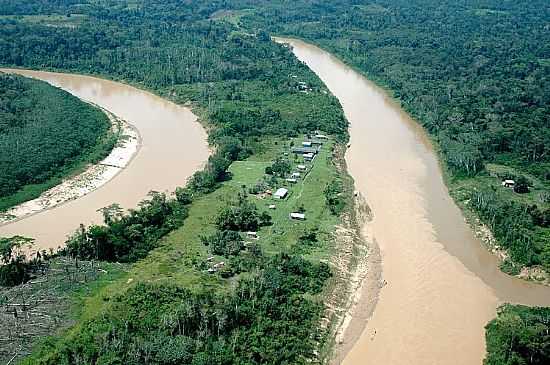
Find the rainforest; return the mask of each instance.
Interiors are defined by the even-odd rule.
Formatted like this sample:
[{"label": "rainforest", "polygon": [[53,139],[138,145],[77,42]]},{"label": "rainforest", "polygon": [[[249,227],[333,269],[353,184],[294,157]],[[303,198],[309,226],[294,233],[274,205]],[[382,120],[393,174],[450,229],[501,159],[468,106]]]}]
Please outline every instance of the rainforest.
[{"label": "rainforest", "polygon": [[[192,111],[208,135],[210,154],[199,169],[172,191],[152,191],[136,206],[125,209],[115,201],[100,210],[102,222],[90,219],[73,228],[59,250],[44,250],[23,232],[1,238],[0,294],[1,362],[29,364],[263,364],[354,363],[345,334],[350,322],[362,321],[354,341],[374,360],[371,350],[386,338],[383,327],[372,328],[360,314],[359,294],[384,304],[397,280],[387,281],[394,271],[390,259],[380,256],[384,269],[376,267],[377,248],[392,244],[371,224],[385,216],[363,184],[350,156],[368,137],[354,134],[354,107],[335,90],[319,66],[325,58],[298,60],[300,49],[273,41],[272,36],[299,39],[328,52],[357,79],[372,82],[401,113],[421,127],[436,158],[450,208],[457,204],[462,214],[455,224],[469,223],[468,231],[496,260],[477,260],[487,265],[497,265],[512,288],[528,285],[544,305],[550,278],[550,93],[547,82],[550,68],[549,7],[544,0],[508,2],[494,1],[377,0],[285,1],[86,0],[30,1],[0,0],[0,67],[94,76],[141,89]],[[36,197],[85,165],[97,163],[117,145],[105,111],[43,81],[0,73],[0,211]],[[475,335],[452,328],[464,340],[478,337],[479,361],[488,364],[546,364],[550,359],[549,315],[547,307],[505,304],[498,298],[484,302]],[[409,226],[394,221],[391,228],[417,235],[428,213]],[[411,261],[419,273],[438,264],[433,256]],[[388,171],[400,146],[378,152],[388,158]],[[416,203],[395,191],[404,210]],[[490,294],[493,283],[480,275],[482,290]],[[359,93],[361,81],[355,81],[347,89]],[[412,306],[408,310],[412,319],[422,309]],[[415,346],[404,346],[414,360]],[[475,301],[474,291],[460,294]]]}]

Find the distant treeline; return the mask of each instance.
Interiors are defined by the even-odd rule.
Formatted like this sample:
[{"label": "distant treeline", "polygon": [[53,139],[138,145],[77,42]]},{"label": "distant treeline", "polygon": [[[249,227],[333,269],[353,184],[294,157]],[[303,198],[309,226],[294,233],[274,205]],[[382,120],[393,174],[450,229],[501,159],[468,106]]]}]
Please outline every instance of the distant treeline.
[{"label": "distant treeline", "polygon": [[[110,127],[109,119],[102,111],[87,104],[70,94],[44,82],[9,74],[0,73],[0,198],[4,198],[17,192],[28,184],[40,184],[55,176],[61,176],[63,170],[72,166],[97,147],[101,138],[105,137]],[[111,149],[115,141],[113,140],[102,149]],[[4,207],[0,199],[0,210]]]},{"label": "distant treeline", "polygon": [[[408,111],[423,124],[438,141],[451,168],[457,173],[472,175],[482,169],[484,162],[495,161],[519,167],[543,179],[550,179],[550,131],[548,118],[550,101],[550,94],[548,89],[550,60],[547,24],[550,12],[545,0],[504,2],[500,1],[436,1],[377,0],[367,3],[349,0],[318,1],[296,1],[288,7],[285,1],[260,1],[254,12],[241,17],[241,22],[250,27],[265,28],[277,33],[289,34],[312,40],[331,50],[390,89]],[[250,1],[233,0],[232,6],[245,8]]]}]

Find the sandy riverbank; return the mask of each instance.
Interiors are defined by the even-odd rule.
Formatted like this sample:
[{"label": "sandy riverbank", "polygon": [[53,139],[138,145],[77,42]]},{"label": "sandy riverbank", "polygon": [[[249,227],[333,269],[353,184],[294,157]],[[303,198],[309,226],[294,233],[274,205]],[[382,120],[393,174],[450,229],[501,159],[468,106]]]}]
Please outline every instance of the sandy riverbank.
[{"label": "sandy riverbank", "polygon": [[138,131],[128,123],[105,110],[103,110],[108,116],[112,124],[113,132],[119,135],[117,144],[105,159],[98,163],[90,165],[84,172],[67,178],[60,184],[44,192],[37,198],[18,205],[0,214],[0,226],[11,223],[46,210],[53,208],[86,195],[102,186],[112,179],[128,165],[139,150],[141,146],[141,139]]},{"label": "sandy riverbank", "polygon": [[[348,265],[350,269],[347,273],[346,280],[345,296],[338,289],[338,296],[347,298],[342,307],[342,314],[335,322],[335,342],[331,362],[333,364],[340,364],[364,331],[368,320],[376,307],[381,289],[384,285],[382,278],[382,267],[379,247],[369,228],[369,224],[372,220],[372,213],[363,196],[357,191],[355,201],[355,215],[353,219],[351,238],[356,241],[353,249],[352,258]],[[341,239],[348,237],[340,228],[337,233]]]},{"label": "sandy riverbank", "polygon": [[296,40],[285,40],[293,46],[293,52],[315,72],[340,101],[350,125],[350,147],[345,155],[348,170],[355,183],[355,189],[364,194],[375,216],[367,226],[372,240],[378,243],[384,278],[387,282],[380,291],[374,311],[369,310],[368,301],[364,311],[356,310],[346,333],[350,332],[354,321],[365,328],[349,352],[342,358],[337,358],[336,362],[352,365],[369,363],[425,365],[480,364],[485,354],[484,326],[495,316],[497,306],[504,301],[529,305],[547,305],[549,299],[548,288],[511,277],[499,271],[497,258],[485,249],[450,196],[442,175],[436,152],[422,128],[380,89],[337,59],[318,48]]},{"label": "sandy riverbank", "polygon": [[[7,69],[6,71],[40,79],[65,90],[87,102],[92,103],[128,122],[139,132],[139,140],[134,142],[134,150],[140,150],[131,158],[130,154],[120,153],[132,162],[124,168],[109,169],[107,165],[122,166],[119,158],[109,158],[101,168],[98,180],[92,184],[86,179],[78,187],[78,199],[74,195],[63,203],[52,200],[57,205],[37,213],[28,215],[23,219],[9,222],[0,226],[0,236],[20,235],[35,238],[34,250],[55,249],[62,247],[67,238],[80,225],[102,224],[103,218],[100,209],[114,203],[118,204],[124,209],[135,209],[150,191],[171,192],[179,186],[184,185],[191,175],[203,166],[208,157],[207,136],[202,126],[197,122],[197,118],[188,108],[177,105],[151,93],[125,84],[89,76],[40,71]],[[120,156],[117,149],[112,156]],[[101,180],[112,178],[106,183]],[[103,185],[95,189],[101,182]],[[111,171],[109,175],[104,170]]]}]

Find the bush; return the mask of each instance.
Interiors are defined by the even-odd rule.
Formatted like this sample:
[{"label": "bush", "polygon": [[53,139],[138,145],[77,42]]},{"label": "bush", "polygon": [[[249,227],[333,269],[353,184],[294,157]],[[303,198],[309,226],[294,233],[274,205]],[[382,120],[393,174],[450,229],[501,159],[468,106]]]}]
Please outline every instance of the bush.
[{"label": "bush", "polygon": [[22,250],[23,246],[31,245],[35,240],[19,236],[14,236],[9,238],[0,238],[0,286],[14,286],[25,282],[30,278],[29,271],[33,262],[29,262]]},{"label": "bush", "polygon": [[266,167],[265,172],[265,173],[269,175],[273,175],[281,177],[284,177],[291,172],[291,166],[289,162],[287,160],[279,158],[270,166]]},{"label": "bush", "polygon": [[187,216],[187,208],[175,200],[168,199],[164,193],[152,192],[149,199],[141,202],[138,209],[132,210],[125,214],[118,210],[116,204],[104,209],[105,225],[93,225],[86,229],[83,225],[66,241],[66,250],[71,256],[83,259],[98,259],[108,261],[133,262],[146,256],[149,251],[156,247],[159,240],[166,234],[183,223],[183,219]]},{"label": "bush", "polygon": [[201,242],[205,245],[210,247],[213,254],[224,256],[226,257],[238,255],[244,248],[244,242],[241,236],[238,232],[227,230],[222,231],[217,231],[213,234],[209,236],[205,236],[201,237]]},{"label": "bush", "polygon": [[216,219],[216,225],[219,230],[236,231],[257,231],[262,226],[271,224],[271,217],[266,212],[260,214],[255,204],[249,201],[243,193],[240,193],[236,201],[229,204],[221,209]]},{"label": "bush", "polygon": [[529,191],[529,186],[530,182],[527,178],[523,176],[519,176],[515,181],[514,190],[515,192],[521,194],[530,192]]},{"label": "bush", "polygon": [[327,205],[332,214],[339,215],[344,209],[346,205],[346,200],[344,194],[343,184],[341,180],[337,179],[333,179],[325,188],[324,193]]}]

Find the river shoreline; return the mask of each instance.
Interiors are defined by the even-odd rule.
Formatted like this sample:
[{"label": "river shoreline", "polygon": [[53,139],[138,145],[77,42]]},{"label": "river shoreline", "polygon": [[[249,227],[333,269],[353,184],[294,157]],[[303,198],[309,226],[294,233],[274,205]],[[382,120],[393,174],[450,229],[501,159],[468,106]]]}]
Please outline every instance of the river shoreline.
[{"label": "river shoreline", "polygon": [[[92,76],[53,72],[17,69],[13,69],[14,72],[43,80],[107,111],[121,120],[131,122],[131,128],[123,133],[131,136],[127,146],[139,153],[130,154],[121,150],[102,162],[93,172],[97,178],[93,184],[101,187],[92,189],[89,179],[84,179],[78,189],[83,188],[86,194],[80,193],[78,199],[74,195],[63,203],[25,216],[24,219],[14,220],[0,226],[0,235],[7,237],[17,235],[35,238],[33,250],[56,250],[63,246],[65,241],[80,224],[88,225],[101,224],[103,219],[100,209],[117,202],[123,209],[134,209],[153,191],[171,193],[179,186],[183,186],[193,173],[204,166],[209,155],[206,131],[189,108],[173,103],[149,91],[123,83]],[[120,168],[123,164],[127,168]]]},{"label": "river shoreline", "polygon": [[[121,171],[127,167],[139,152],[142,146],[140,132],[129,123],[121,119],[104,109],[100,108],[108,117],[111,123],[112,132],[118,136],[116,145],[104,159],[95,164],[89,164],[82,172],[66,178],[59,184],[45,191],[37,198],[27,201],[0,213],[0,227],[29,217],[44,211],[52,209],[82,197],[98,189],[116,177]],[[93,103],[88,103],[96,107]]]},{"label": "river shoreline", "polygon": [[[501,248],[499,244],[488,227],[480,221],[476,213],[466,206],[458,199],[452,193],[453,186],[449,169],[443,157],[439,145],[433,136],[426,132],[425,135],[429,140],[434,151],[438,157],[438,162],[446,185],[452,198],[457,206],[459,206],[469,226],[482,243],[481,247],[487,250],[497,261],[499,266],[509,255],[507,251]],[[392,90],[379,79],[373,77],[351,63],[344,58],[342,61],[345,65],[371,82],[384,93],[386,98],[398,108],[399,108],[424,131],[420,122],[410,116]],[[513,274],[500,270],[505,274],[510,276],[527,282],[550,287],[550,272],[547,272],[539,266],[528,267],[522,266],[519,270],[519,274]],[[283,40],[297,40],[305,43],[310,44],[331,54],[336,54],[329,48],[325,48],[325,45],[314,40],[298,37],[294,35],[279,35],[272,37],[274,41],[283,44],[288,44]]]},{"label": "river shoreline", "polygon": [[[349,173],[354,178],[357,190],[364,195],[375,216],[367,226],[373,242],[378,243],[384,279],[377,299],[372,293],[361,296],[349,320],[349,330],[344,332],[344,346],[348,340],[350,346],[337,348],[335,363],[355,364],[374,363],[397,364],[480,364],[485,356],[485,336],[484,327],[496,314],[496,309],[501,302],[509,302],[530,305],[547,305],[550,300],[548,288],[512,277],[499,271],[496,257],[486,249],[449,193],[437,148],[419,124],[411,118],[388,93],[329,53],[315,46],[299,40],[277,38],[278,42],[290,43],[296,56],[316,73],[339,100],[350,123],[350,147],[345,155]],[[350,326],[354,326],[361,335],[355,336]],[[376,280],[365,283],[363,288],[372,286]]]},{"label": "river shoreline", "polygon": [[384,285],[382,278],[382,267],[380,249],[369,228],[369,224],[373,217],[364,197],[357,191],[354,206],[355,214],[354,223],[350,226],[360,244],[355,247],[356,251],[353,257],[356,261],[354,268],[347,276],[348,283],[346,292],[349,296],[343,307],[343,314],[336,324],[334,343],[330,364],[339,365],[353,347],[364,331],[368,321],[373,313],[379,298],[380,292]]}]

